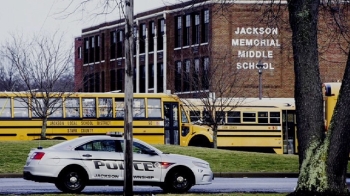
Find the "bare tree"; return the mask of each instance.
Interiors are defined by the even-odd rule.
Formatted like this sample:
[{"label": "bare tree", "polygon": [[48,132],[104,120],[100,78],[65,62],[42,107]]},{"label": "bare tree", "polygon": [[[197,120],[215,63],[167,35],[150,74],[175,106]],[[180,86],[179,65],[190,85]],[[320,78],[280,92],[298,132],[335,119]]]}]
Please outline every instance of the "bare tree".
[{"label": "bare tree", "polygon": [[133,68],[135,67],[133,58],[134,44],[134,35],[133,31],[134,17],[134,0],[102,0],[97,4],[91,0],[87,0],[82,2],[76,6],[72,6],[73,0],[66,10],[73,7],[73,11],[68,11],[68,16],[73,13],[79,10],[83,12],[90,11],[85,9],[92,1],[95,6],[93,10],[95,11],[91,16],[95,17],[99,15],[104,15],[113,13],[117,10],[120,18],[125,18],[125,34],[124,38],[125,58],[125,108],[124,131],[125,146],[124,159],[125,168],[124,173],[125,178],[124,181],[124,195],[133,195],[133,157],[132,153],[133,139],[132,127],[133,127],[132,109],[133,95],[133,86],[132,82],[133,74]]},{"label": "bare tree", "polygon": [[66,48],[61,36],[57,32],[51,37],[35,36],[31,39],[26,39],[22,36],[13,36],[3,47],[2,55],[12,64],[18,73],[24,88],[22,92],[15,92],[19,97],[15,98],[28,107],[33,112],[32,117],[36,117],[42,119],[41,139],[46,139],[46,129],[48,117],[56,112],[63,112],[58,110],[61,108],[63,103],[62,99],[63,95],[68,96],[72,94],[71,90],[74,85],[74,81],[72,80],[72,67],[74,67],[72,63],[72,48]]},{"label": "bare tree", "polygon": [[[175,81],[174,88],[176,94],[177,90],[176,85],[189,86],[183,91],[188,91],[191,93],[185,94],[178,93],[188,109],[192,112],[204,110],[205,114],[204,119],[201,120],[203,124],[210,126],[213,132],[213,141],[215,149],[218,146],[217,141],[218,126],[223,122],[225,112],[233,111],[238,106],[244,102],[245,98],[258,88],[257,84],[258,72],[254,72],[238,67],[239,62],[243,59],[247,59],[245,55],[256,50],[254,45],[244,49],[241,54],[234,51],[232,45],[224,43],[232,40],[227,40],[225,36],[216,35],[220,38],[212,38],[207,45],[195,46],[190,47],[187,52],[181,53],[182,59],[185,59],[184,63],[183,68],[192,67],[191,70],[180,70],[180,72],[174,69],[175,75]],[[198,0],[189,2],[189,3],[197,6],[187,6],[183,12],[187,13],[189,8],[198,11],[198,9],[211,8],[212,28],[216,22],[227,28],[222,28],[220,33],[225,34],[232,30],[228,27],[237,25],[237,21],[232,21],[230,15],[236,4],[231,1],[220,1],[216,2]],[[252,22],[252,26],[261,24],[260,17],[256,17]],[[258,39],[274,39],[273,35],[261,35]],[[259,60],[257,57],[253,65],[254,69],[260,60],[268,61],[268,59],[261,57]],[[260,11],[260,5],[252,4],[251,9]],[[210,56],[207,59],[201,60],[203,56]],[[272,27],[271,21],[263,21],[269,23]],[[191,100],[185,98],[196,98]],[[193,59],[190,62],[186,59]],[[181,84],[181,74],[183,82]],[[220,28],[219,25],[214,27]],[[195,144],[199,145],[200,141]],[[174,68],[177,69],[177,64]]]},{"label": "bare tree", "polygon": [[[241,95],[244,94],[243,90],[244,85],[250,85],[253,81],[250,80],[249,73],[244,72],[243,70],[235,69],[232,65],[238,59],[231,54],[230,50],[223,50],[228,52],[212,55],[211,58],[199,58],[202,57],[196,53],[198,52],[193,53],[194,50],[190,48],[186,54],[182,54],[188,59],[183,62],[184,71],[175,66],[175,80],[174,84],[175,94],[180,87],[190,93],[183,94],[179,93],[179,96],[184,104],[188,111],[193,112],[204,111],[205,116],[197,123],[209,126],[213,132],[213,147],[217,149],[217,136],[218,126],[223,123],[222,120],[224,117],[225,112],[234,110],[235,107],[245,100]],[[209,44],[199,49],[206,55],[214,52],[210,49],[213,47]],[[193,140],[194,143],[189,145],[200,146],[208,146],[199,139],[197,140]],[[242,97],[238,100],[237,97]],[[187,99],[189,98],[196,98],[194,99]]]},{"label": "bare tree", "polygon": [[18,71],[15,66],[5,59],[6,58],[1,57],[1,64],[2,64],[0,68],[0,91],[14,91],[23,90],[20,78]]},{"label": "bare tree", "polygon": [[[350,74],[349,25],[348,21],[349,11],[349,4],[345,1],[291,0],[286,2],[280,1],[259,1],[257,5],[252,4],[251,9],[262,14],[262,20],[251,21],[251,25],[258,21],[265,24],[271,24],[284,26],[284,22],[288,22],[291,29],[291,43],[293,54],[292,58],[294,63],[295,85],[295,95],[296,105],[300,171],[297,187],[292,195],[347,195],[346,178],[346,174],[348,162],[350,142],[350,133],[348,129],[350,126],[350,105],[348,104],[350,100]],[[336,60],[324,54],[331,54],[332,50],[335,50],[336,45],[339,52],[348,56],[340,93],[333,117],[328,131],[325,133],[323,110],[322,85],[319,65],[321,61],[333,62]],[[222,4],[222,10],[226,10],[227,6],[235,6],[233,1],[216,1]],[[284,50],[288,49],[288,46],[284,46]],[[336,59],[340,64],[342,60]]]},{"label": "bare tree", "polygon": [[[347,2],[333,1],[320,1],[314,0],[308,1],[297,0],[293,1],[287,1],[287,5],[272,1],[267,1],[262,5],[257,5],[263,17],[261,23],[268,24],[283,25],[286,18],[284,10],[288,7],[289,23],[292,32],[291,37],[291,44],[293,52],[292,58],[294,63],[295,85],[295,95],[297,120],[298,150],[299,156],[300,172],[297,186],[295,190],[291,195],[347,195],[346,174],[349,154],[350,136],[348,129],[350,125],[349,103],[350,91],[350,76],[349,27],[348,18],[349,14]],[[332,63],[332,50],[339,51],[343,57],[348,56],[340,94],[330,126],[325,134],[323,108],[322,85],[319,65],[321,61]],[[336,59],[338,64],[342,62],[340,59]],[[222,4],[223,8],[227,4]]]}]

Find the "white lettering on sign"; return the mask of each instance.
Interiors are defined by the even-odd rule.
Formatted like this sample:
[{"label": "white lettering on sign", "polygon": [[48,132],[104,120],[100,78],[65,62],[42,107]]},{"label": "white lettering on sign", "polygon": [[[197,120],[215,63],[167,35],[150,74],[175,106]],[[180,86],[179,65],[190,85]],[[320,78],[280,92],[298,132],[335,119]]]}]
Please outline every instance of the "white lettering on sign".
[{"label": "white lettering on sign", "polygon": [[247,34],[249,35],[253,34],[260,35],[265,34],[270,35],[268,34],[277,35],[278,33],[278,29],[276,28],[267,28],[259,27],[261,28],[253,27],[245,27],[247,28],[243,27],[241,28],[238,27],[236,31],[233,33],[238,34]]},{"label": "white lettering on sign", "polygon": [[[238,70],[239,69],[258,69],[258,67],[256,65],[258,64],[254,62],[239,62],[236,65]],[[272,63],[263,63],[264,67],[263,65],[263,69],[269,69],[273,70],[275,68],[272,65]]]},{"label": "white lettering on sign", "polygon": [[260,46],[275,47],[279,47],[281,46],[279,42],[279,40],[269,39],[232,39],[232,46]]},{"label": "white lettering on sign", "polygon": [[241,58],[273,58],[273,51],[240,51],[239,49],[238,53],[238,57]]},{"label": "white lettering on sign", "polygon": [[[274,67],[270,61],[274,58],[274,54],[272,48],[281,47],[281,45],[278,39],[271,39],[271,35],[278,35],[278,28],[260,27],[237,27],[233,34],[240,35],[245,35],[248,37],[240,38],[236,38],[232,39],[232,47],[240,47],[237,51],[237,57],[241,59],[240,62],[236,62],[236,69],[258,69],[256,65],[260,59],[263,64],[263,69],[269,69],[273,71]],[[254,47],[259,47],[259,50],[254,50]],[[260,35],[267,35],[265,39]],[[269,48],[266,50],[260,47],[264,47]],[[241,47],[246,47],[245,49]]]}]

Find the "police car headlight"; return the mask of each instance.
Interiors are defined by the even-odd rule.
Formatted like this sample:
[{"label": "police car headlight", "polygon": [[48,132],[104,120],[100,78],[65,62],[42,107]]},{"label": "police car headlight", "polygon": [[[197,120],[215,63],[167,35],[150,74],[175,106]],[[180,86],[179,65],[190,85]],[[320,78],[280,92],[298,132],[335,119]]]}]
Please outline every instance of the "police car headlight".
[{"label": "police car headlight", "polygon": [[193,164],[198,167],[205,168],[209,168],[209,164],[204,163],[200,162],[193,161]]}]

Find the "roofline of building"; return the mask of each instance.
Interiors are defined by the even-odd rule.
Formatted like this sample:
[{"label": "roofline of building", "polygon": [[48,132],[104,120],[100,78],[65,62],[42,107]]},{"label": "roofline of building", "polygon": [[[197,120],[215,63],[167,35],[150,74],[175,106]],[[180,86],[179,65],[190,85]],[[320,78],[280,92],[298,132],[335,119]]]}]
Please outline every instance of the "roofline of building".
[{"label": "roofline of building", "polygon": [[[193,5],[190,0],[183,3],[176,4],[168,6],[165,6],[141,12],[135,15],[134,21],[138,24],[138,21],[163,15],[164,18],[166,18],[166,15],[170,13],[178,12],[182,10],[185,10],[192,7],[197,7],[212,4],[226,3],[229,4],[235,3],[236,4],[263,4],[278,3],[285,4],[288,2],[285,0],[274,1],[270,0],[206,0],[208,1],[204,0],[200,2]],[[82,36],[99,32],[108,29],[116,28],[120,26],[124,26],[126,24],[125,23],[124,19],[120,19],[116,20],[104,23],[94,26],[82,29]],[[164,10],[162,11],[151,14],[147,14],[145,13],[155,11],[158,10]],[[180,6],[185,4],[185,7]],[[175,8],[178,7],[180,8]],[[107,24],[110,23],[112,24]]]}]

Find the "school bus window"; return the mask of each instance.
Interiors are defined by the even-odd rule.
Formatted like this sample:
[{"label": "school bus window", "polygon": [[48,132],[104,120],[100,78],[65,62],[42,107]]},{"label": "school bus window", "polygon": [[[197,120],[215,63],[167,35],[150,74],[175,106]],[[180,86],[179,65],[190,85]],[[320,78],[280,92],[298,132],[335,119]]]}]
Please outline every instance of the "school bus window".
[{"label": "school bus window", "polygon": [[33,106],[33,108],[36,108],[32,110],[32,117],[34,118],[38,118],[39,116],[40,114],[41,116],[42,110],[40,109],[44,107],[43,98],[34,98],[36,99],[31,99],[31,102]]},{"label": "school bus window", "polygon": [[0,98],[0,117],[2,118],[7,117],[11,117],[11,98]]},{"label": "school bus window", "polygon": [[191,111],[189,112],[191,121],[192,122],[200,121],[200,111]]},{"label": "school bus window", "polygon": [[209,111],[204,110],[203,113],[203,118],[204,122],[211,122],[211,116],[209,112]]},{"label": "school bus window", "polygon": [[66,118],[79,118],[80,116],[80,105],[79,98],[66,98],[65,103],[65,112]]},{"label": "school bus window", "polygon": [[19,99],[14,99],[14,117],[21,118],[29,118],[29,112],[27,102],[28,104],[28,99],[26,98],[17,98]]},{"label": "school bus window", "polygon": [[254,112],[243,112],[243,122],[256,122],[256,113]]},{"label": "school bus window", "polygon": [[82,99],[83,113],[83,117],[96,117],[96,106],[95,99],[93,98],[84,98]]},{"label": "school bus window", "polygon": [[170,119],[171,115],[170,108],[168,105],[164,104],[164,126],[167,127],[170,125]]},{"label": "school bus window", "polygon": [[[185,110],[182,108],[181,113],[182,117],[182,121],[180,122],[185,123],[189,123],[189,121],[186,114]],[[177,114],[178,113],[174,114],[174,120],[176,118],[177,120]]]},{"label": "school bus window", "polygon": [[49,114],[49,118],[62,118],[63,116],[63,110],[62,99],[60,98],[50,98],[49,101],[49,113],[53,113],[50,115]]},{"label": "school bus window", "polygon": [[268,123],[268,112],[258,112],[258,123]]},{"label": "school bus window", "polygon": [[148,113],[148,117],[155,118],[161,118],[161,100],[159,99],[149,99],[147,100],[148,102],[147,107]]},{"label": "school bus window", "polygon": [[137,98],[133,99],[133,117],[140,118],[144,118],[145,116],[145,99],[141,98]]},{"label": "school bus window", "polygon": [[[174,127],[178,127],[179,125],[178,126],[179,120],[179,110],[178,105],[172,105],[173,116],[172,117],[173,125]],[[187,116],[185,112],[185,111],[181,105],[182,117],[183,117],[182,120],[183,123],[187,123],[188,121]]]},{"label": "school bus window", "polygon": [[124,99],[122,98],[115,98],[116,108],[115,107],[116,114],[116,118],[124,118]]},{"label": "school bus window", "polygon": [[280,112],[270,112],[270,123],[280,123]]},{"label": "school bus window", "polygon": [[98,98],[99,117],[106,118],[112,118],[113,116],[112,111],[113,113],[112,106],[112,98]]},{"label": "school bus window", "polygon": [[227,113],[227,122],[230,123],[241,123],[240,112],[241,111],[230,111],[228,112]]},{"label": "school bus window", "polygon": [[217,111],[216,110],[215,115],[216,122],[221,124],[225,123],[225,112],[221,111]]}]

